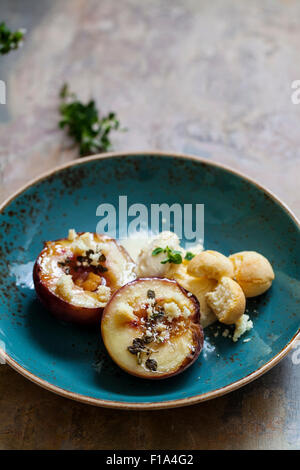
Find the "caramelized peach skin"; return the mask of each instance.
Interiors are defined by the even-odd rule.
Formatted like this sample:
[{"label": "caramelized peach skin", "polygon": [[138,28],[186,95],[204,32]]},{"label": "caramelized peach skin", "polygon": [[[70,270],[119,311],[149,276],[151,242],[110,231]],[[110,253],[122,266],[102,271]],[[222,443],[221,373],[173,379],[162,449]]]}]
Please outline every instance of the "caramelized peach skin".
[{"label": "caramelized peach skin", "polygon": [[[101,322],[101,328],[102,338],[109,354],[119,367],[128,373],[137,377],[145,378],[153,380],[163,379],[174,376],[182,372],[192,365],[197,359],[202,351],[204,340],[203,330],[200,324],[200,307],[197,298],[182,287],[174,280],[163,278],[140,278],[127,284],[114,293],[104,310]],[[172,337],[169,352],[163,353],[165,362],[167,364],[166,358],[169,353],[172,360],[176,354],[176,346],[182,349],[184,343],[181,339],[186,337],[189,342],[189,349],[184,356],[180,351],[178,364],[166,371],[161,372],[157,371],[152,373],[144,369],[140,366],[135,366],[132,355],[129,354],[124,346],[126,344],[126,333],[118,327],[114,328],[114,319],[116,315],[117,302],[121,301],[123,297],[128,300],[128,289],[132,288],[132,292],[136,295],[138,287],[142,283],[147,283],[146,288],[153,289],[158,292],[158,285],[163,292],[164,285],[170,294],[170,287],[174,290],[175,296],[180,292],[188,303],[191,313],[185,323],[186,329],[183,330],[179,339]],[[139,330],[139,320],[137,321],[128,321],[125,326],[128,330],[128,345],[133,336],[141,336],[141,330]],[[122,358],[122,354],[127,354],[127,360],[129,361],[130,367]],[[160,357],[159,354],[150,356],[154,358]],[[118,349],[120,343],[120,351],[116,350],[116,344]],[[168,352],[168,346],[165,346]]]},{"label": "caramelized peach skin", "polygon": [[[43,261],[46,257],[52,262],[56,270],[57,260],[56,262],[57,248],[61,249],[61,243],[67,243],[68,239],[65,238],[51,242],[46,242],[44,248],[39,255],[35,263],[33,271],[33,280],[37,296],[43,305],[49,312],[62,321],[88,325],[93,325],[98,324],[101,319],[104,307],[86,307],[82,305],[77,305],[66,300],[57,294],[54,288],[56,283],[51,276],[51,272],[45,273],[43,266]],[[108,269],[107,273],[101,274],[101,277],[93,274],[93,283],[95,278],[101,279],[102,284],[110,287],[112,293],[120,287],[120,280],[114,271],[118,263],[118,259],[113,267],[109,265],[109,258],[106,263]],[[92,234],[97,237],[97,241],[107,241],[112,244],[116,248],[115,253],[121,262],[128,263],[134,265],[132,260],[124,248],[118,244],[115,240],[105,236]],[[83,283],[87,286],[94,285],[86,281]],[[53,277],[57,277],[57,273],[53,273]],[[75,287],[79,288],[79,282]],[[82,235],[82,232],[77,235]]]},{"label": "caramelized peach skin", "polygon": [[52,292],[41,279],[40,274],[40,267],[38,261],[35,262],[33,273],[33,280],[37,296],[45,308],[52,314],[60,320],[68,322],[74,322],[74,323],[90,325],[96,324],[100,321],[103,310],[103,308],[93,308],[77,307],[66,301],[65,301]]}]

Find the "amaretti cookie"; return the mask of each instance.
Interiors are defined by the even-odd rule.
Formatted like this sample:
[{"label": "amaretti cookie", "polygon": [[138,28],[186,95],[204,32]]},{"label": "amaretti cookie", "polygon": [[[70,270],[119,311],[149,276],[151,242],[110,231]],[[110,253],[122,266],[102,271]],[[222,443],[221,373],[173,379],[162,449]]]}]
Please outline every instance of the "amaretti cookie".
[{"label": "amaretti cookie", "polygon": [[213,291],[206,294],[206,299],[208,304],[220,322],[227,324],[235,324],[243,314],[245,313],[246,301],[243,291],[237,282],[228,277],[224,276],[219,282],[217,286]]},{"label": "amaretti cookie", "polygon": [[216,251],[210,250],[206,250],[195,256],[190,262],[188,266],[187,271],[190,275],[197,277],[205,277],[209,279],[213,279],[217,280],[224,276],[232,278],[234,274],[233,270],[233,266],[231,262],[227,257],[220,253]]},{"label": "amaretti cookie", "polygon": [[243,290],[246,297],[255,297],[265,292],[270,288],[275,277],[274,272],[270,263],[263,255],[253,251],[244,251],[233,254],[229,258],[233,265],[235,278]]}]

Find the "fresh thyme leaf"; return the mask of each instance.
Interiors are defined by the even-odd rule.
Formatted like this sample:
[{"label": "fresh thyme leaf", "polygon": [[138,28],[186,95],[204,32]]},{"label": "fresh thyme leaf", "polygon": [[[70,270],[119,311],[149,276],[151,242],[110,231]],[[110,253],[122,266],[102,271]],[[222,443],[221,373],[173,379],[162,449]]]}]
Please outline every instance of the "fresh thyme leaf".
[{"label": "fresh thyme leaf", "polygon": [[59,111],[61,115],[61,119],[59,122],[59,128],[66,128],[69,136],[73,138],[75,142],[79,145],[79,152],[81,157],[99,152],[105,152],[111,148],[110,132],[120,130],[120,123],[115,113],[111,112],[104,116],[100,116],[94,100],[91,100],[86,104],[81,103],[75,94],[70,92],[68,84],[64,84],[60,91],[61,103],[59,107]]},{"label": "fresh thyme leaf", "polygon": [[13,50],[17,49],[22,46],[23,41],[26,30],[22,29],[16,30],[18,31],[13,32],[6,26],[5,22],[1,22],[0,25],[0,54],[3,55],[8,53]]},{"label": "fresh thyme leaf", "polygon": [[184,258],[184,259],[189,261],[195,257],[195,256],[196,255],[191,252],[187,252]]},{"label": "fresh thyme leaf", "polygon": [[167,257],[163,260],[162,259],[161,264],[171,263],[176,264],[181,264],[182,262],[182,255],[180,251],[177,251],[172,249],[167,246],[165,249],[164,249],[160,247],[155,248],[152,252],[152,256],[155,256],[161,253],[166,253]]},{"label": "fresh thyme leaf", "polygon": [[155,256],[165,251],[164,250],[164,249],[160,247],[155,248],[152,252],[152,256]]},{"label": "fresh thyme leaf", "polygon": [[161,260],[161,264],[171,263],[176,264],[181,264],[182,262],[182,257],[181,252],[177,251],[172,249],[167,246],[164,251],[167,255],[166,260],[165,258],[162,262]]}]

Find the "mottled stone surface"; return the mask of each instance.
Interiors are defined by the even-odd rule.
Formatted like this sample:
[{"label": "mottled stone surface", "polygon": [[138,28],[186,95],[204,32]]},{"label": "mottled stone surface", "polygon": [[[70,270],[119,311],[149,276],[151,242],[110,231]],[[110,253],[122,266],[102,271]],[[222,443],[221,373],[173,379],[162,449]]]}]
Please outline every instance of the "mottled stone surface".
[{"label": "mottled stone surface", "polygon": [[[57,127],[58,90],[66,80],[83,100],[93,95],[102,111],[115,110],[129,131],[115,136],[114,150],[157,149],[191,153],[228,164],[254,177],[272,190],[300,216],[299,178],[300,174],[300,107],[291,103],[291,82],[299,78],[300,3],[295,0],[276,1],[192,0],[124,0],[117,2],[109,0],[19,1],[1,0],[1,17],[13,27],[25,27],[29,31],[24,49],[0,58],[0,78],[7,82],[7,106],[0,105],[0,201],[33,177],[76,156],[76,151]],[[0,366],[0,449],[7,449],[79,449],[165,449],[239,449],[300,448],[300,366],[292,363],[292,353],[265,376],[241,390],[216,400],[187,408],[152,412],[125,412],[88,407],[56,396],[32,384],[4,365]]]}]

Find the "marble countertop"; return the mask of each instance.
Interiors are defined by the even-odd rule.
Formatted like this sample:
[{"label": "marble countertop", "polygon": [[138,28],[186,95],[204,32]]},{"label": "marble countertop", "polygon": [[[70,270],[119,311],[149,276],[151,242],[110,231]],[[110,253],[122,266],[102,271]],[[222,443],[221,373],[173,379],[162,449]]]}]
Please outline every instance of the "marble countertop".
[{"label": "marble countertop", "polygon": [[[7,85],[7,105],[0,105],[0,202],[32,178],[53,167],[77,157],[77,152],[58,127],[58,91],[65,81],[84,100],[94,96],[100,111],[115,110],[128,132],[113,135],[114,150],[140,150],[155,149],[193,154],[226,164],[251,176],[274,192],[300,217],[300,106],[291,103],[292,81],[299,79],[300,1],[257,0],[238,2],[231,0],[142,0],[101,1],[91,0],[39,1],[1,0],[1,16],[12,28],[25,27],[28,31],[24,48],[0,58],[0,77]],[[32,384],[5,365],[0,365],[0,449],[166,449],[300,449],[300,365],[294,364],[292,351],[280,364],[261,378],[240,390],[215,400],[186,408],[151,412],[131,412],[94,408],[56,396]]]}]

